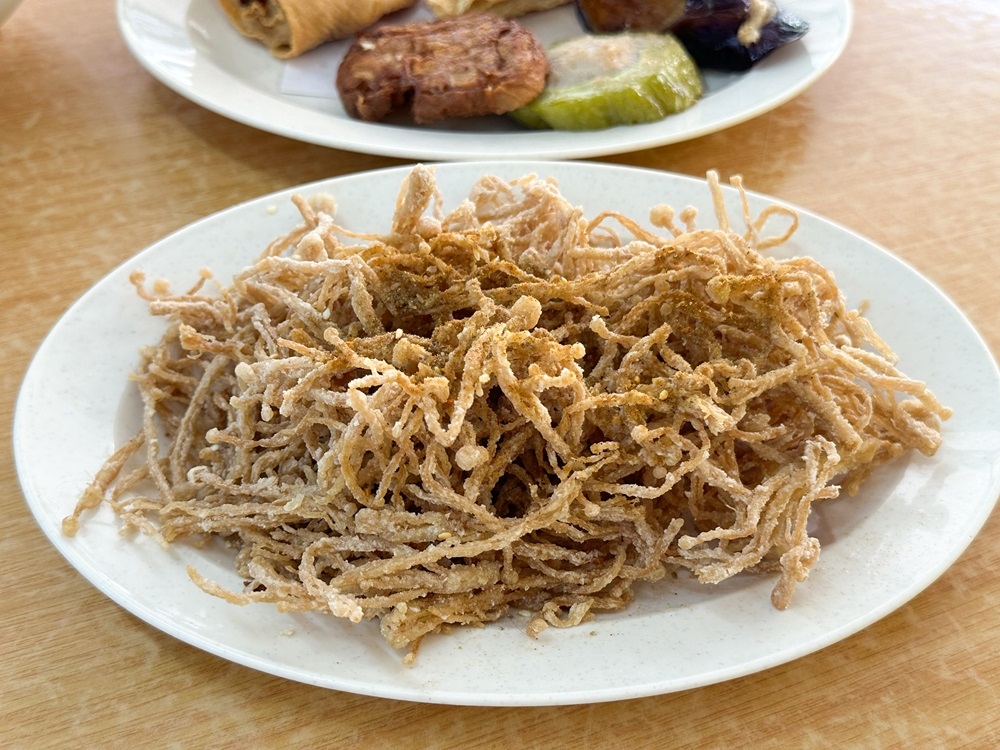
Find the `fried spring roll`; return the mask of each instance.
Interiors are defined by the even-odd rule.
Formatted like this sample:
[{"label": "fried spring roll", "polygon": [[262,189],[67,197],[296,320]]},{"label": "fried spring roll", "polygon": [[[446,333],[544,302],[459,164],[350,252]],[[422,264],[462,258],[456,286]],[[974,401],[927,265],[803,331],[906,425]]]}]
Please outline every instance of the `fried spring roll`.
[{"label": "fried spring roll", "polygon": [[345,38],[371,25],[385,15],[414,5],[417,0],[219,0],[224,11],[239,31],[246,36],[263,42],[277,58],[289,58],[297,56],[328,41]]}]

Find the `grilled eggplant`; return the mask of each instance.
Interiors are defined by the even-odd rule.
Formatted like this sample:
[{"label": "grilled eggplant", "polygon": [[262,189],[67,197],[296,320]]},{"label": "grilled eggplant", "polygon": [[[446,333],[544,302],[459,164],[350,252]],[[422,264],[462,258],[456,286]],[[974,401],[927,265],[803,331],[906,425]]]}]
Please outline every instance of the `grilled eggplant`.
[{"label": "grilled eggplant", "polygon": [[701,68],[731,71],[746,70],[776,49],[799,39],[807,33],[809,26],[807,22],[779,8],[773,0],[575,0],[575,7],[584,27],[595,33],[619,32],[623,30],[672,33],[680,40]]}]

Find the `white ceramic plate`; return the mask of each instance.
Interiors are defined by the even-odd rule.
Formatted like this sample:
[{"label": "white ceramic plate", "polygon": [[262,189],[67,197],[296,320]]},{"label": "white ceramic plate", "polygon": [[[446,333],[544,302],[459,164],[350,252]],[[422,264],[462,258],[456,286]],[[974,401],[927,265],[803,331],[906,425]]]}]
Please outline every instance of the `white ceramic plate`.
[{"label": "white ceramic plate", "polygon": [[[820,562],[785,612],[769,605],[772,577],[743,577],[714,587],[681,581],[642,588],[633,607],[572,630],[546,630],[537,641],[525,636],[521,617],[426,640],[412,669],[383,642],[375,622],[355,625],[324,615],[279,615],[271,605],[234,606],[200,592],[184,574],[185,563],[192,562],[206,575],[236,589],[241,585],[226,555],[179,544],[165,551],[146,538],[120,538],[116,519],[107,507],[88,517],[76,538],[62,536],[60,523],[95,470],[137,426],[137,398],[125,377],[137,363],[139,346],[157,341],[163,322],[151,318],[127,280],[134,268],[185,289],[207,265],[223,280],[253,260],[265,244],[298,221],[287,190],[215,214],[160,241],[108,275],[69,310],[42,344],[25,378],[15,412],[14,449],[25,496],[44,533],[71,564],[110,598],[152,625],[206,651],[265,672],[344,691],[418,701],[486,705],[536,705],[608,701],[687,689],[744,675],[797,658],[846,637],[895,610],[935,580],[969,544],[993,508],[1000,486],[1000,379],[993,359],[964,316],[931,283],[892,255],[851,232],[802,210],[800,231],[785,253],[811,254],[833,270],[852,305],[870,300],[870,320],[899,355],[906,374],[925,380],[956,413],[946,425],[944,445],[933,459],[911,456],[883,468],[856,498],[846,497],[817,508],[815,531],[823,546]],[[612,207],[642,221],[653,203],[700,206],[704,225],[713,225],[708,189],[703,181],[664,173],[577,162],[521,163],[447,163],[436,167],[447,206],[454,206],[478,177],[488,172],[509,178],[531,173],[558,178],[564,195],[592,215]],[[342,177],[296,189],[304,194],[327,192],[337,196],[343,225],[365,231],[385,231],[405,168]],[[757,209],[771,201],[753,195]]]},{"label": "white ceramic plate", "polygon": [[[784,0],[782,6],[812,24],[806,37],[777,51],[744,74],[706,73],[706,95],[694,107],[660,122],[580,133],[522,130],[504,118],[484,118],[431,127],[365,123],[346,116],[332,81],[348,42],[332,43],[309,53],[293,63],[297,72],[318,71],[330,80],[327,96],[304,96],[287,92],[311,89],[290,88],[288,64],[272,57],[262,44],[240,37],[214,0],[117,0],[118,21],[125,41],[136,58],[158,80],[194,102],[244,124],[306,142],[367,153],[423,160],[534,159],[586,158],[654,147],[701,136],[739,123],[773,109],[802,92],[836,61],[848,41],[854,12],[850,0]],[[522,18],[545,44],[582,32],[571,5]],[[387,22],[396,23],[432,17],[420,6],[394,15]]]}]

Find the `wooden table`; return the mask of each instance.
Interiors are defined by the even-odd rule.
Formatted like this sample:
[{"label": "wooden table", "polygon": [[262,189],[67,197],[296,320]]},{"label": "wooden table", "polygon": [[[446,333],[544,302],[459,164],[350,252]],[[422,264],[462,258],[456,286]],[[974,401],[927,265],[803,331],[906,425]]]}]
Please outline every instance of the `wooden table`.
[{"label": "wooden table", "polygon": [[[112,0],[29,0],[0,31],[0,242],[3,251],[2,308],[0,519],[0,746],[7,748],[70,747],[560,747],[575,748],[696,747],[825,747],[988,748],[1000,738],[1000,521],[995,514],[957,563],[921,595],[886,619],[823,651],[762,673],[701,689],[626,702],[549,708],[499,709],[436,706],[354,696],[287,681],[222,661],[155,630],[105,598],[70,567],[43,537],[24,503],[12,462],[10,428],[17,389],[33,352],[56,319],[77,297],[122,260],[176,228],[244,199],[311,180],[402,162],[318,147],[263,133],[213,114],[168,90],[144,72],[127,51],[118,33]],[[1000,28],[1000,7],[992,0],[857,0],[855,30],[847,52],[816,85],[779,109],[739,126],[685,143],[605,159],[702,176],[708,168],[743,174],[749,187],[810,208],[885,245],[932,279],[963,308],[996,354],[1000,352],[1000,309],[994,283],[1000,276]]]}]

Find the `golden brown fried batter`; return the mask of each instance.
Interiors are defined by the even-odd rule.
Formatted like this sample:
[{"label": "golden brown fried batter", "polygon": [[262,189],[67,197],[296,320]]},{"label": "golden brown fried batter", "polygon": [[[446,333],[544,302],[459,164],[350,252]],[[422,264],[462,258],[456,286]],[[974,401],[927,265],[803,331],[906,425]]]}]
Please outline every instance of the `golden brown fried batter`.
[{"label": "golden brown fried batter", "polygon": [[[924,386],[897,371],[894,356],[857,311],[848,310],[831,274],[811,258],[777,260],[761,253],[795,231],[795,214],[775,206],[754,220],[745,209],[743,234],[731,230],[712,174],[720,230],[696,229],[693,213],[654,208],[655,233],[616,213],[587,219],[561,196],[554,183],[529,176],[509,183],[487,175],[452,213],[440,216],[432,169],[417,166],[403,185],[390,233],[361,239],[335,226],[331,202],[296,200],[304,222],[218,293],[147,294],[153,312],[171,321],[162,342],[147,349],[137,378],[145,404],[144,430],[108,462],[64,526],[71,534],[81,513],[107,499],[128,525],[170,542],[209,534],[231,542],[246,589],[232,593],[190,571],[201,588],[234,602],[273,601],[283,610],[317,610],[358,621],[378,618],[387,642],[413,656],[421,638],[453,624],[486,624],[513,608],[534,612],[528,633],[573,625],[629,603],[635,582],[682,570],[709,584],[746,571],[776,573],[772,602],[783,609],[820,554],[806,527],[813,504],[856,489],[879,465],[911,449],[934,454],[947,411]],[[761,239],[765,222],[778,215],[792,223],[783,236]],[[121,467],[137,451],[145,459],[134,472]]]}]

